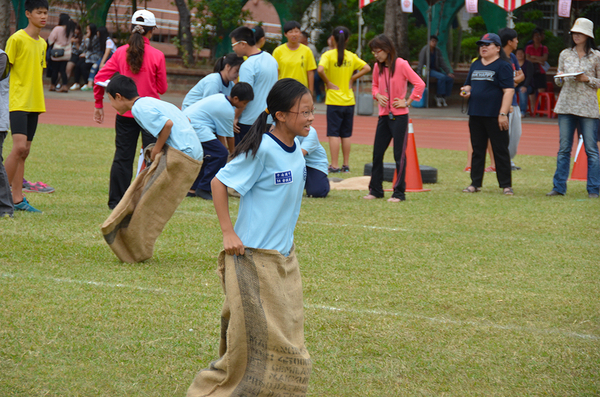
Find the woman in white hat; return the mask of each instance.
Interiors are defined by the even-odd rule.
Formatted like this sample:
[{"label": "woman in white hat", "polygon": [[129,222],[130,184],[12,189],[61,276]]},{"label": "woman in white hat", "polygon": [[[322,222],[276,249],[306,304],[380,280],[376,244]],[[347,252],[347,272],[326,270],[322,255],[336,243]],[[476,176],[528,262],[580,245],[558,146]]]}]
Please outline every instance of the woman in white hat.
[{"label": "woman in white hat", "polygon": [[598,104],[597,91],[600,87],[600,53],[595,48],[593,28],[593,22],[585,18],[578,18],[571,30],[571,47],[562,51],[559,58],[558,72],[555,78],[555,83],[562,88],[554,111],[558,114],[558,121],[560,133],[560,146],[557,157],[557,167],[553,181],[553,190],[546,196],[562,196],[566,194],[567,187],[566,182],[569,175],[570,161],[574,132],[577,126],[579,132],[583,137],[586,154],[588,159],[587,188],[589,198],[598,198],[600,183],[600,163],[597,142],[597,132],[600,115]]},{"label": "woman in white hat", "polygon": [[[131,77],[136,83],[140,96],[160,99],[160,95],[165,93],[167,89],[166,63],[164,54],[150,45],[150,39],[156,26],[156,20],[154,14],[146,10],[137,10],[132,17],[132,31],[128,44],[118,48],[110,59],[98,73],[95,78],[94,92],[95,104],[94,120],[101,124],[104,119],[103,105],[104,87],[97,84],[106,82],[116,73]],[[157,140],[138,125],[130,111],[122,115],[116,115],[116,137],[115,142],[116,148],[110,175],[109,197],[108,206],[112,209],[117,205],[125,193],[131,182],[138,138],[141,131],[143,148]]]}]

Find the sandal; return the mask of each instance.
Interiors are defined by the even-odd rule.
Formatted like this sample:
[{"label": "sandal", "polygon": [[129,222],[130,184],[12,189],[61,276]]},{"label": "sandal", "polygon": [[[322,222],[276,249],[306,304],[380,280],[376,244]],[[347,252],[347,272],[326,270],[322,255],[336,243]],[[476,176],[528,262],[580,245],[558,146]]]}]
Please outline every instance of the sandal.
[{"label": "sandal", "polygon": [[472,185],[470,185],[462,190],[463,193],[473,193],[480,192],[481,190],[481,188],[478,188]]},{"label": "sandal", "polygon": [[510,196],[514,195],[514,193],[511,187],[507,187],[503,189],[503,193],[504,195],[508,195]]}]

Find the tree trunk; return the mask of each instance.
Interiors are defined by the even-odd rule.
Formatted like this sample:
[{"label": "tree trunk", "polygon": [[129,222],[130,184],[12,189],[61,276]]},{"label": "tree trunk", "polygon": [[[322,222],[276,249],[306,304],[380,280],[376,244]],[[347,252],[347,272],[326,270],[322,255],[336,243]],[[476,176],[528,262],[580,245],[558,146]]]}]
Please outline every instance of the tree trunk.
[{"label": "tree trunk", "polygon": [[10,25],[9,27],[10,18],[9,18],[11,10],[11,0],[0,0],[0,15],[4,15],[6,17],[0,19],[0,49],[5,49],[7,41],[10,35]]},{"label": "tree trunk", "polygon": [[392,40],[396,49],[398,56],[407,60],[408,60],[410,52],[408,45],[408,18],[406,13],[403,13],[399,0],[387,0],[384,25],[384,34]]},{"label": "tree trunk", "polygon": [[175,2],[179,12],[179,30],[181,49],[180,47],[185,67],[190,67],[194,65],[194,53],[191,29],[191,16],[185,0],[175,0]]}]

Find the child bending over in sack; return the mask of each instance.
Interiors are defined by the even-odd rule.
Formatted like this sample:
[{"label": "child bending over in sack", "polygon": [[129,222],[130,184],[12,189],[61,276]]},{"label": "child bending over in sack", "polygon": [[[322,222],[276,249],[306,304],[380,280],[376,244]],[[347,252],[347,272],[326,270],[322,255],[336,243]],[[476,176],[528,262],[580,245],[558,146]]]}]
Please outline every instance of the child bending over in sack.
[{"label": "child bending over in sack", "polygon": [[[304,344],[302,286],[299,268],[294,249],[294,231],[299,214],[306,177],[305,161],[297,136],[308,136],[314,117],[313,97],[303,84],[287,77],[276,82],[267,97],[267,109],[260,114],[241,143],[236,146],[231,161],[212,179],[212,189],[215,208],[223,235],[224,250],[219,257],[219,272],[225,293],[225,301],[222,309],[220,358],[198,373],[187,393],[188,397],[246,395],[267,395],[285,390],[288,396],[305,396],[312,364]],[[235,189],[241,196],[237,221],[233,227],[229,212],[227,186]],[[274,119],[274,128],[270,133],[267,119],[270,114]]]}]

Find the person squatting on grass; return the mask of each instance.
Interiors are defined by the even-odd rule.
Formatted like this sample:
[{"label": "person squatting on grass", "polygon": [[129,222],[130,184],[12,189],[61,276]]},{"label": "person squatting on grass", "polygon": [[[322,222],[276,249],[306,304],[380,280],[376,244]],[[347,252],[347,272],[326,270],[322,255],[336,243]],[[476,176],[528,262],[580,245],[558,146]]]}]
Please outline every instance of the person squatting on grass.
[{"label": "person squatting on grass", "polygon": [[23,194],[23,180],[25,168],[25,162],[29,154],[38,123],[39,114],[45,112],[42,75],[46,64],[46,55],[47,45],[45,40],[40,37],[40,31],[45,26],[48,15],[48,2],[44,0],[25,0],[25,14],[29,22],[27,28],[16,31],[8,40],[6,46],[6,52],[11,67],[9,81],[9,109],[10,124],[13,142],[13,146],[5,164],[8,179],[11,184],[14,207],[17,210],[40,213],[42,212],[30,205]]},{"label": "person squatting on grass", "polygon": [[243,62],[243,58],[239,57],[233,52],[218,59],[215,64],[213,72],[200,80],[186,95],[182,104],[182,110],[207,97],[216,94],[223,94],[229,96],[237,78],[238,80],[240,66]]},{"label": "person squatting on grass", "polygon": [[235,113],[234,109],[243,108],[254,98],[252,87],[248,83],[239,82],[231,90],[230,95],[216,94],[207,97],[186,108],[183,112],[189,119],[203,147],[204,155],[202,167],[198,176],[188,193],[188,197],[200,197],[207,200],[212,200],[211,189],[211,181],[220,169],[226,165],[229,152],[226,147],[226,139],[233,143],[233,128]]},{"label": "person squatting on grass", "polygon": [[[351,146],[350,138],[352,135],[355,99],[352,87],[357,79],[371,71],[370,66],[355,54],[345,49],[351,32],[345,27],[339,26],[334,29],[332,34],[333,38],[332,42],[335,48],[324,53],[321,57],[317,71],[327,89],[326,97],[327,113],[327,134],[329,141],[331,156],[331,164],[328,172],[350,172],[349,165],[349,157]],[[343,162],[340,170],[338,160],[340,142],[342,147]]]},{"label": "person squatting on grass", "polygon": [[577,126],[580,133],[583,137],[584,146],[588,161],[587,178],[587,190],[589,198],[598,198],[600,186],[600,164],[597,140],[599,117],[598,97],[596,93],[600,86],[600,52],[595,49],[593,23],[590,19],[578,18],[571,29],[571,47],[562,51],[559,57],[558,74],[578,72],[582,74],[570,77],[555,77],[555,83],[562,88],[554,111],[558,114],[558,120],[560,139],[560,145],[557,157],[557,166],[553,180],[553,189],[546,196],[561,196],[566,194],[574,132]]},{"label": "person squatting on grass", "polygon": [[481,191],[485,165],[485,153],[489,139],[491,143],[496,165],[498,183],[505,195],[513,195],[511,176],[510,157],[508,147],[509,142],[508,127],[508,114],[514,93],[513,67],[501,46],[501,41],[498,35],[491,33],[487,33],[477,42],[480,56],[471,66],[465,84],[461,89],[461,97],[470,98],[468,108],[470,136],[473,150],[471,176],[471,185],[462,190],[466,193],[473,193]]},{"label": "person squatting on grass", "polygon": [[[397,178],[392,196],[388,201],[393,202],[405,201],[405,187],[407,131],[409,116],[409,107],[412,102],[420,99],[425,88],[425,83],[413,70],[408,62],[401,58],[397,57],[394,45],[386,35],[379,35],[370,41],[369,45],[376,61],[374,68],[372,87],[372,93],[379,105],[379,118],[375,134],[373,153],[373,165],[369,189],[369,194],[362,198],[369,200],[384,197],[383,183],[383,159],[391,140],[393,139]],[[408,81],[415,87],[407,100],[406,99]]]},{"label": "person squatting on grass", "polygon": [[[94,93],[95,103],[94,120],[98,123],[102,123],[104,119],[103,104],[104,88],[97,83],[109,80],[117,72],[123,75],[133,78],[142,97],[160,98],[160,94],[164,94],[168,87],[167,83],[165,57],[162,52],[152,47],[149,40],[156,25],[154,14],[146,10],[137,10],[132,17],[132,32],[128,44],[118,48],[115,53],[95,77]],[[110,174],[109,198],[108,205],[110,209],[114,209],[125,193],[131,183],[133,164],[135,158],[138,139],[141,131],[143,148],[155,142],[155,138],[143,129],[129,111],[116,116],[115,127],[115,153]]]},{"label": "person squatting on grass", "polygon": [[14,213],[14,208],[9,181],[3,164],[2,151],[4,141],[7,135],[10,124],[9,115],[9,81],[10,65],[8,57],[4,51],[0,48],[0,219],[5,218],[12,218]]},{"label": "person squatting on grass", "polygon": [[[296,137],[308,135],[314,116],[312,96],[307,88],[296,80],[287,78],[277,82],[268,95],[266,110],[261,113],[243,141],[236,147],[231,160],[212,180],[214,204],[223,235],[224,250],[219,257],[219,271],[226,295],[222,312],[220,358],[198,373],[188,391],[187,396],[267,395],[271,392],[287,391],[289,396],[302,396],[306,394],[311,366],[310,357],[304,345],[302,294],[301,278],[294,248],[294,231],[300,210],[306,175],[305,161]],[[233,228],[229,212],[227,187],[231,187],[241,194],[238,216]],[[274,127],[271,133],[267,122],[269,115],[273,117]]]},{"label": "person squatting on grass", "polygon": [[327,196],[330,190],[330,185],[328,177],[328,161],[326,151],[320,143],[315,129],[311,126],[309,133],[306,137],[298,136],[299,143],[306,162],[306,180],[305,189],[308,197],[323,198]]},{"label": "person squatting on grass", "polygon": [[265,108],[267,103],[266,99],[271,89],[278,79],[278,66],[277,62],[270,54],[259,49],[256,45],[254,33],[250,28],[243,26],[235,29],[230,35],[233,50],[238,56],[247,58],[240,67],[239,74],[239,81],[247,83],[252,86],[254,93],[254,99],[248,103],[245,109],[236,109],[236,119],[238,122],[234,124],[235,140],[235,145],[238,145],[250,129],[250,128]]}]

